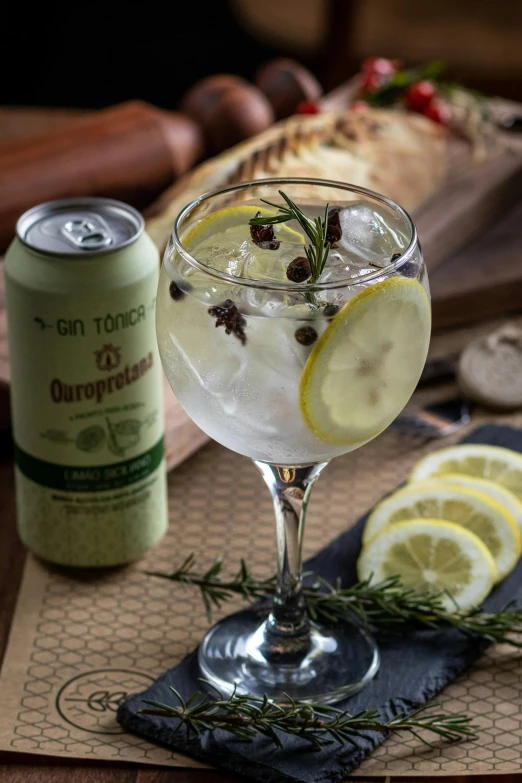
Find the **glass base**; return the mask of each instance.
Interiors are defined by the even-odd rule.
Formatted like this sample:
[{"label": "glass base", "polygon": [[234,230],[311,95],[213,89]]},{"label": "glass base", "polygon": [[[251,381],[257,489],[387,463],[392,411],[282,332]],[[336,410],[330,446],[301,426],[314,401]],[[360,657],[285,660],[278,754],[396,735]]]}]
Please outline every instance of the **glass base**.
[{"label": "glass base", "polygon": [[284,705],[287,695],[299,702],[315,701],[334,703],[358,692],[373,679],[379,667],[379,654],[376,644],[368,633],[354,624],[346,623],[311,624],[311,633],[305,638],[294,639],[286,637],[279,645],[273,634],[266,635],[267,621],[261,622],[258,614],[251,610],[244,610],[224,619],[211,629],[200,646],[198,656],[201,675],[228,696],[236,684],[238,693],[260,696],[265,695]]}]

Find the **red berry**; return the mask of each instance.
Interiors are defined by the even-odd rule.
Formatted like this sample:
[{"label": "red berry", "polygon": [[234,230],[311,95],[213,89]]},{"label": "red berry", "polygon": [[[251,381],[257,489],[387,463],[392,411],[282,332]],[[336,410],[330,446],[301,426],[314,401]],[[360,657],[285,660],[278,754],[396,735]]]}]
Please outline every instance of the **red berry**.
[{"label": "red berry", "polygon": [[321,113],[321,107],[316,101],[305,100],[300,102],[296,108],[296,114],[316,114]]},{"label": "red berry", "polygon": [[394,75],[400,67],[400,62],[397,60],[392,60],[384,58],[375,57],[366,59],[363,63],[361,70],[363,78],[363,91],[371,94],[376,92],[392,80]]},{"label": "red berry", "polygon": [[355,100],[350,106],[350,110],[354,111],[355,112],[362,111],[368,108],[368,104],[366,101],[362,100]]},{"label": "red berry", "polygon": [[438,99],[434,99],[426,108],[423,113],[427,117],[433,121],[444,126],[448,125],[451,118],[451,110],[447,103]]},{"label": "red berry", "polygon": [[384,85],[389,81],[389,77],[383,75],[375,72],[368,72],[364,74],[362,87],[364,92],[371,94],[376,92]]},{"label": "red berry", "polygon": [[362,64],[361,70],[363,74],[372,73],[383,75],[393,75],[400,68],[400,61],[379,57],[372,57],[366,59]]},{"label": "red berry", "polygon": [[403,95],[402,100],[409,109],[413,111],[423,113],[438,94],[435,85],[431,82],[427,80],[421,80],[410,85]]}]

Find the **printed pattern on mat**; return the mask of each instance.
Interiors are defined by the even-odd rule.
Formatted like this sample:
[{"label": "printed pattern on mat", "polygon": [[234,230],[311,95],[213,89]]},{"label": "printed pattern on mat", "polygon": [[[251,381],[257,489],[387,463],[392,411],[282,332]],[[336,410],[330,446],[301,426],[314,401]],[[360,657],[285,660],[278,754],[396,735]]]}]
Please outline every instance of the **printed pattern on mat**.
[{"label": "printed pattern on mat", "polygon": [[[74,757],[114,758],[177,766],[198,766],[195,762],[121,731],[113,718],[120,699],[142,689],[154,678],[180,661],[198,643],[208,626],[197,591],[147,576],[147,570],[169,571],[193,550],[201,566],[208,565],[216,554],[223,554],[231,572],[243,556],[259,576],[272,572],[275,561],[275,540],[270,496],[251,461],[211,443],[169,476],[170,530],[165,539],[147,558],[128,568],[92,575],[50,570],[32,560],[28,567],[45,572],[45,584],[34,625],[29,665],[23,680],[9,664],[2,672],[2,681],[18,676],[19,704],[11,719],[7,749]],[[495,649],[484,656],[472,672],[447,688],[441,699],[448,710],[472,712],[483,729],[479,742],[428,751],[415,740],[393,738],[384,745],[357,770],[357,775],[403,774],[408,775],[516,771],[522,751],[522,667],[511,650]],[[388,431],[360,450],[333,461],[319,481],[312,497],[304,554],[310,556],[407,477],[410,466],[434,445]],[[230,602],[221,614],[232,611],[240,602]]]},{"label": "printed pattern on mat", "polygon": [[407,775],[414,776],[444,774],[450,775],[475,773],[520,772],[520,760],[522,752],[522,669],[520,655],[507,645],[489,649],[469,673],[461,676],[446,688],[437,700],[444,711],[469,713],[478,727],[479,737],[478,741],[431,750],[414,739],[403,738],[399,741],[386,741],[357,770],[356,775]]},{"label": "printed pattern on mat", "polygon": [[155,628],[150,623],[159,621],[154,606],[164,609],[168,604],[168,591],[133,571],[125,579],[109,577],[94,585],[90,580],[75,582],[57,575],[51,575],[43,597],[29,666],[20,701],[20,709],[10,746],[17,751],[130,759],[161,763],[174,758],[172,753],[124,733],[114,719],[117,706],[129,694],[144,690],[161,671],[171,656],[176,661],[184,654],[188,633],[178,626]]}]

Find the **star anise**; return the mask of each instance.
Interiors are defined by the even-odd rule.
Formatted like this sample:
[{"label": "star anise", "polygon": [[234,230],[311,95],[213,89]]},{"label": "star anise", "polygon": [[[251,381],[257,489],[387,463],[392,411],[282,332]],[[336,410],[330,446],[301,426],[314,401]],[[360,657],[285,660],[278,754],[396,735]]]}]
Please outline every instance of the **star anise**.
[{"label": "star anise", "polygon": [[241,342],[244,346],[246,343],[246,337],[244,329],[246,325],[246,320],[232,300],[228,299],[220,306],[212,306],[208,311],[210,315],[216,318],[215,327],[224,326],[226,334],[234,334]]}]

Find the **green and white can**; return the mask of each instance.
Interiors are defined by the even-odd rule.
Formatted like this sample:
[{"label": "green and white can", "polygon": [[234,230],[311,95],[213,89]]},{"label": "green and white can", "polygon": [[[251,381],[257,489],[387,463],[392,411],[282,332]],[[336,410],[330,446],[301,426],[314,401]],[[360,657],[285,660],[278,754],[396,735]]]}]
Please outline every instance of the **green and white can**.
[{"label": "green and white can", "polygon": [[163,379],[155,335],[155,304],[159,271],[158,251],[144,230],[143,218],[136,210],[118,201],[98,198],[57,200],[32,208],[19,219],[16,237],[6,255],[5,262],[18,525],[21,538],[30,550],[47,561],[70,566],[110,566],[134,561],[160,540],[167,528],[166,474],[163,450]]}]

